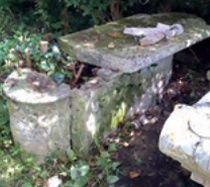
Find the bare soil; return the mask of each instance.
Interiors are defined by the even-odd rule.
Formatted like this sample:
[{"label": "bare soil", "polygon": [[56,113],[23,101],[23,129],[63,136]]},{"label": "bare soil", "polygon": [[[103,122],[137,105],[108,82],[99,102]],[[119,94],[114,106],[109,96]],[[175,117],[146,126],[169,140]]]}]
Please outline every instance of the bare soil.
[{"label": "bare soil", "polygon": [[164,155],[158,150],[158,141],[160,133],[165,121],[173,110],[174,106],[178,103],[192,104],[196,102],[208,91],[209,83],[206,79],[206,73],[210,66],[209,56],[210,48],[210,40],[207,40],[199,44],[190,49],[181,52],[176,55],[174,59],[174,65],[173,74],[170,83],[164,91],[162,99],[157,104],[157,105],[142,115],[138,117],[138,124],[134,123],[133,130],[130,131],[130,138],[123,148],[119,150],[115,157],[122,163],[120,170],[120,179],[115,186],[118,187],[199,187],[201,186],[190,180],[190,173],[181,167],[179,163]]}]

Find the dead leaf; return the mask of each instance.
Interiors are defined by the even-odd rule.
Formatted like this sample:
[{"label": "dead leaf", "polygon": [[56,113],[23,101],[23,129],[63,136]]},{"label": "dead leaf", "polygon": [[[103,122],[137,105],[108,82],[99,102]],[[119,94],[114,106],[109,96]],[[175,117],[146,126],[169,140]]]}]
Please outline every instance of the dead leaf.
[{"label": "dead leaf", "polygon": [[123,132],[124,135],[128,135],[129,137],[130,132],[128,130],[124,129]]},{"label": "dead leaf", "polygon": [[116,157],[117,153],[118,152],[111,152],[110,155],[111,159],[112,158]]},{"label": "dead leaf", "polygon": [[95,167],[96,166],[96,162],[92,159],[91,158],[88,162],[90,166],[91,167]]},{"label": "dead leaf", "polygon": [[115,32],[111,33],[108,34],[108,35],[113,38],[115,38],[119,37],[119,33]]},{"label": "dead leaf", "polygon": [[53,39],[53,34],[51,33],[47,33],[42,36],[43,40],[50,41]]},{"label": "dead leaf", "polygon": [[101,148],[100,146],[100,152],[106,151],[104,150],[106,149],[102,146]]},{"label": "dead leaf", "polygon": [[130,173],[129,171],[129,176],[132,180],[133,179],[139,176],[140,174],[136,172],[132,171]]},{"label": "dead leaf", "polygon": [[108,48],[111,49],[115,48],[115,44],[112,42],[111,41],[108,45]]}]

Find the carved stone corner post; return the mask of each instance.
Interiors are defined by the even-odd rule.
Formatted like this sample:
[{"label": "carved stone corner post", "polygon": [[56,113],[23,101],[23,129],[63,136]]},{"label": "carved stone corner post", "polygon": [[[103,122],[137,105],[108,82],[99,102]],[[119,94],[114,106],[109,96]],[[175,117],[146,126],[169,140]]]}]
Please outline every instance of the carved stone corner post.
[{"label": "carved stone corner post", "polygon": [[13,137],[15,142],[19,144],[23,150],[36,156],[37,162],[42,163],[45,157],[51,154],[60,154],[70,147],[70,87],[65,84],[58,85],[45,75],[28,69],[21,69],[13,72],[6,80],[4,84],[4,92],[8,98],[8,107],[10,115],[10,124]]},{"label": "carved stone corner post", "polygon": [[191,172],[191,179],[201,184],[205,187],[210,187],[210,124],[210,92],[204,96],[195,104],[193,106],[189,106],[181,104],[177,105],[174,110],[165,123],[159,138],[159,147],[160,151],[172,158],[180,162],[182,166]]}]

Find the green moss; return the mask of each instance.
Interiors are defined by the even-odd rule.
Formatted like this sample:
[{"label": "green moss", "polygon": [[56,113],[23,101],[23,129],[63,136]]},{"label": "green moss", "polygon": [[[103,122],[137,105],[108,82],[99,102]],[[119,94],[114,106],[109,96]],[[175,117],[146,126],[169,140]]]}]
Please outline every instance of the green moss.
[{"label": "green moss", "polygon": [[[69,35],[60,38],[59,43],[62,49],[68,53],[73,56],[75,55],[75,49],[82,47],[103,49],[103,50],[107,51],[124,48],[128,46],[134,46],[139,45],[139,41],[134,38],[134,37],[123,34],[123,29],[126,27],[155,27],[157,24],[159,22],[171,25],[172,24],[176,23],[188,18],[192,18],[194,16],[180,13],[171,13],[169,14],[160,14],[152,16],[146,15],[140,19],[138,16],[134,16],[120,20],[120,21],[103,25],[93,27],[93,28],[89,29]],[[114,47],[110,48],[108,47],[111,42],[114,43]]]}]

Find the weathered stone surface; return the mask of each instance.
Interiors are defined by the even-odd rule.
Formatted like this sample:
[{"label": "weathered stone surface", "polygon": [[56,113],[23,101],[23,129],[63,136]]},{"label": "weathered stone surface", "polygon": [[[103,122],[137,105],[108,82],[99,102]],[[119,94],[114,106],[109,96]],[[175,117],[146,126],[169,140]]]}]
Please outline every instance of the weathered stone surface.
[{"label": "weathered stone surface", "polygon": [[70,88],[65,84],[58,86],[45,75],[26,69],[23,70],[15,71],[6,79],[4,86],[4,91],[8,99],[8,107],[10,115],[10,124],[14,140],[27,152],[34,154],[37,158],[37,162],[42,162],[47,155],[52,154],[60,154],[70,147],[70,98],[69,100],[70,92]]},{"label": "weathered stone surface", "polygon": [[[155,103],[157,94],[161,94],[161,91],[168,82],[172,71],[172,56],[162,60],[152,66],[132,74],[127,73],[116,75],[116,73],[111,74],[110,69],[106,74],[104,69],[102,77],[98,77],[91,81],[86,83],[79,89],[72,90],[71,98],[72,116],[71,122],[72,134],[72,146],[76,153],[84,157],[88,155],[88,150],[92,142],[94,142],[95,138],[103,138],[115,129],[118,123],[124,119],[129,119],[135,114],[147,109],[150,106]],[[114,79],[109,80],[110,75]]]},{"label": "weathered stone surface", "polygon": [[58,86],[57,84],[44,74],[41,74],[37,72],[33,71],[29,69],[24,69],[22,70],[13,72],[8,78],[5,82],[4,87],[4,91],[7,96],[14,101],[21,102],[21,103],[38,104],[55,102],[58,100],[69,97],[70,93],[70,89],[67,85],[63,84],[62,84]]},{"label": "weathered stone surface", "polygon": [[198,102],[195,105],[191,106],[180,104],[176,106],[174,112],[170,116],[165,123],[160,136],[159,143],[159,147],[162,152],[167,155],[180,162],[182,166],[192,172],[191,179],[205,186],[206,187],[210,187],[210,145],[210,91]]},{"label": "weathered stone surface", "polygon": [[[59,43],[63,50],[80,61],[112,70],[128,73],[135,72],[173,54],[194,44],[210,36],[210,26],[205,23],[202,19],[194,16],[182,13],[165,13],[161,14],[150,15],[142,14],[126,18],[116,22],[110,23],[79,32],[64,36],[59,39]],[[174,37],[169,40],[164,40],[155,45],[144,47],[139,46],[139,42],[134,38],[123,34],[123,29],[126,27],[141,27],[145,28],[150,27],[155,27],[158,22],[170,25],[177,23],[181,24],[184,28],[184,33]],[[109,48],[110,43],[114,44],[115,47]]]}]

